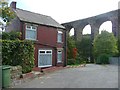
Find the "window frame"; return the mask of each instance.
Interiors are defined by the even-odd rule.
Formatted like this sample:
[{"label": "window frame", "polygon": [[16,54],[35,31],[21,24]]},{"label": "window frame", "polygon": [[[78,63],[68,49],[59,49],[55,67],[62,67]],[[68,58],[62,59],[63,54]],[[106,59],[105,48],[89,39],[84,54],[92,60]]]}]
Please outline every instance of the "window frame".
[{"label": "window frame", "polygon": [[[25,26],[26,31],[25,29],[25,39],[30,40],[37,40],[37,26],[39,25],[27,24]],[[31,38],[27,37],[27,31],[34,31],[35,33],[35,38]],[[28,28],[29,25],[30,28]],[[33,29],[33,27],[34,27],[34,28]]]},{"label": "window frame", "polygon": [[[53,52],[51,49],[39,49],[38,52],[38,67],[42,68],[47,67],[51,67],[52,66],[52,62]],[[39,62],[40,58],[40,55],[51,55],[51,64],[49,65],[41,65],[39,64],[40,60]],[[45,53],[39,53],[42,51],[43,52],[44,50]],[[51,53],[47,53],[49,51]]]},{"label": "window frame", "polygon": [[[57,42],[59,43],[63,43],[63,32],[62,31],[58,31],[57,34]],[[61,39],[60,41],[58,37],[60,37],[58,35],[61,35]]]},{"label": "window frame", "polygon": [[[62,50],[57,50],[57,63],[62,63],[62,58],[63,54],[62,56]],[[58,59],[58,55],[61,54],[61,60]]]}]

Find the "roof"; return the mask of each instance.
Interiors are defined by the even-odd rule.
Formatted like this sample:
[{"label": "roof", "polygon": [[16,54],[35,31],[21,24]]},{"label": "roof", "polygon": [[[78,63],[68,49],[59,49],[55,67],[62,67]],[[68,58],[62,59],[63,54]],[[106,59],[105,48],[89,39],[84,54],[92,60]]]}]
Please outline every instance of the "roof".
[{"label": "roof", "polygon": [[16,10],[15,11],[19,19],[22,21],[33,23],[40,24],[44,25],[51,26],[64,29],[66,28],[60,24],[52,18],[52,17],[40,14],[28,11],[16,8]]}]

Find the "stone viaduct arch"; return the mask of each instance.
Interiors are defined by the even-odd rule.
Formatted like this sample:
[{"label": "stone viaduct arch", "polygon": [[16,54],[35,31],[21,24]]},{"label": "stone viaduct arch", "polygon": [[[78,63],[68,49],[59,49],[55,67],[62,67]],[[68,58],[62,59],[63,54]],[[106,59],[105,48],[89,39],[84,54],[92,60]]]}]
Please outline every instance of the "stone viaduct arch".
[{"label": "stone viaduct arch", "polygon": [[[87,18],[74,21],[61,24],[66,28],[68,34],[69,32],[73,27],[74,29],[74,36],[76,40],[81,40],[82,38],[82,34],[83,30],[86,25],[90,25],[91,27],[91,52],[92,50],[92,42],[94,38],[98,33],[99,35],[99,29],[102,24],[107,21],[111,21],[112,25],[112,31],[115,37],[116,35],[116,37],[119,36],[118,33],[119,30],[118,25],[120,26],[118,23],[119,20],[117,19],[120,19],[119,17],[120,17],[119,13],[120,14],[118,11],[120,10],[113,10],[115,11],[111,11],[106,13],[91,17]],[[94,59],[92,53],[90,55],[90,61],[93,62],[94,62]]]},{"label": "stone viaduct arch", "polygon": [[83,29],[86,25],[90,25],[91,27],[91,36],[92,40],[93,40],[95,36],[99,33],[99,29],[101,25],[102,24],[107,21],[111,21],[112,23],[112,31],[115,36],[118,36],[118,10],[113,10],[115,11],[111,11],[106,13],[91,17],[87,18],[74,21],[66,23],[61,24],[66,28],[67,32],[69,32],[73,27],[74,29],[74,35],[76,40],[81,40],[82,38],[82,33]]}]

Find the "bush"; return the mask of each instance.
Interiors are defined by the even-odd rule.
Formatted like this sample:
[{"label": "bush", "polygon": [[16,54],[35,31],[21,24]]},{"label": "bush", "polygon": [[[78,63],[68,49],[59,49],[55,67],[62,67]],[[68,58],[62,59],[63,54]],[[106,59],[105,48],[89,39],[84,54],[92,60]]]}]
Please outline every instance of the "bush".
[{"label": "bush", "polygon": [[83,64],[87,63],[86,62],[86,60],[82,59],[84,58],[78,57],[75,59],[68,59],[67,64],[70,65]]},{"label": "bush", "polygon": [[74,65],[75,63],[75,59],[68,59],[67,62],[68,65]]},{"label": "bush", "polygon": [[97,64],[109,64],[109,56],[106,54],[102,54],[97,58],[96,63]]},{"label": "bush", "polygon": [[1,40],[2,44],[2,64],[7,65],[13,65],[11,66],[21,65],[23,69],[22,72],[25,73],[30,72],[34,65],[34,46],[32,41],[28,41],[12,40]]},{"label": "bush", "polygon": [[86,60],[81,57],[77,57],[76,59],[76,63],[79,64],[85,64],[86,62]]},{"label": "bush", "polygon": [[20,39],[21,35],[21,33],[20,32],[16,32],[13,31],[9,32],[2,32],[2,39],[5,40],[16,40]]}]

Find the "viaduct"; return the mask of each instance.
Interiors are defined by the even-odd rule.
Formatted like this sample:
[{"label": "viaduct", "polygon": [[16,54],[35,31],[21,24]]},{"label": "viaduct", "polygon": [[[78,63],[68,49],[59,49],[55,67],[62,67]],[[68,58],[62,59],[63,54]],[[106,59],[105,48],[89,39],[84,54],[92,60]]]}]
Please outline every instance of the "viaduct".
[{"label": "viaduct", "polygon": [[74,29],[74,36],[76,40],[81,40],[83,30],[86,25],[90,25],[91,27],[91,35],[92,41],[96,35],[99,34],[99,29],[102,24],[107,21],[111,21],[112,23],[112,31],[115,36],[118,36],[118,18],[120,15],[118,14],[118,10],[113,10],[115,11],[111,11],[106,13],[91,17],[87,18],[74,21],[61,24],[66,28],[66,29],[69,34],[69,32],[73,27]]},{"label": "viaduct", "polygon": [[[94,38],[98,33],[99,35],[99,29],[102,24],[107,21],[111,21],[112,25],[112,34],[113,32],[114,36],[119,37],[119,41],[120,39],[120,31],[118,27],[120,27],[120,23],[119,25],[120,19],[120,13],[119,11],[120,9],[112,11],[106,13],[91,17],[83,19],[78,20],[65,23],[61,24],[66,28],[68,34],[73,27],[74,29],[74,36],[76,41],[77,39],[77,41],[82,39],[82,34],[83,30],[86,25],[90,25],[91,27],[91,51],[92,49],[92,42]],[[94,62],[94,58],[91,52],[90,57],[90,61],[93,62]]]}]

